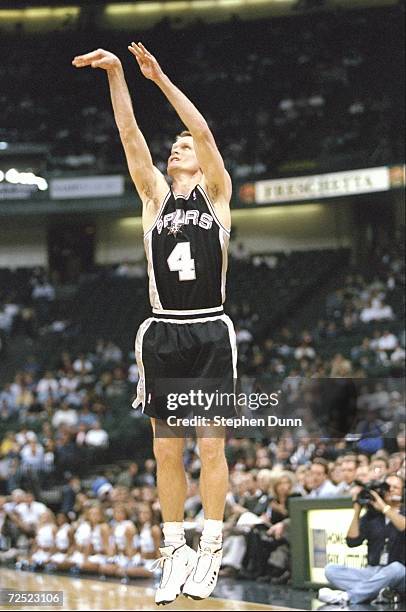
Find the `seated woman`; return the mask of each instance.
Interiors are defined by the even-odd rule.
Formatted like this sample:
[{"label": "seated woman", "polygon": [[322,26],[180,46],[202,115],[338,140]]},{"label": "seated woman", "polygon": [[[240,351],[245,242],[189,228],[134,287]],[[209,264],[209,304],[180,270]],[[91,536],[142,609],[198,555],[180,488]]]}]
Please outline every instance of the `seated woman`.
[{"label": "seated woman", "polygon": [[101,565],[99,570],[103,575],[118,576],[125,578],[127,575],[127,569],[135,553],[134,538],[136,534],[136,530],[133,522],[129,518],[129,513],[126,507],[123,503],[117,503],[113,509],[113,519],[111,525],[111,537],[112,555],[106,561],[106,563]]},{"label": "seated woman", "polygon": [[39,520],[29,562],[36,567],[43,567],[49,560],[55,549],[55,537],[57,529],[54,515],[50,510],[46,510],[41,516]]},{"label": "seated woman", "polygon": [[159,555],[159,548],[161,541],[161,530],[153,511],[151,503],[147,502],[140,502],[137,507],[136,534],[134,538],[135,553],[126,571],[127,577],[151,577],[156,566]]},{"label": "seated woman", "polygon": [[58,569],[65,569],[74,568],[78,571],[80,571],[87,557],[91,534],[91,526],[88,517],[89,510],[84,510],[79,516],[79,520],[73,526],[73,543],[66,560],[58,564]]},{"label": "seated woman", "polygon": [[90,536],[86,551],[86,555],[81,567],[81,572],[100,573],[100,568],[106,565],[108,558],[112,556],[112,548],[110,540],[111,530],[106,520],[103,510],[100,505],[95,505],[90,508],[88,512],[88,519],[90,526]]},{"label": "seated woman", "polygon": [[72,551],[74,542],[74,531],[67,514],[63,513],[58,513],[56,518],[57,530],[55,536],[55,551],[49,559],[49,565],[53,565],[58,569],[65,569],[70,566],[66,564],[69,553]]}]

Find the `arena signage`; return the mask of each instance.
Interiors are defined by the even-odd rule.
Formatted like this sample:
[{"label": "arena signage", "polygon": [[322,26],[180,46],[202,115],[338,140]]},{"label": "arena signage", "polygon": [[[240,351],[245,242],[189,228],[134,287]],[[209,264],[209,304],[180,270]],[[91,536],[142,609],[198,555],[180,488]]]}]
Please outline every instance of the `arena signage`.
[{"label": "arena signage", "polygon": [[50,182],[50,193],[51,199],[78,199],[94,197],[103,197],[120,196],[124,194],[124,175],[105,175],[103,176],[93,176],[70,178],[64,178],[52,179]]},{"label": "arena signage", "polygon": [[349,548],[346,543],[346,535],[353,516],[353,509],[325,509],[323,510],[308,510],[308,531],[310,582],[315,583],[327,583],[324,571],[326,564],[332,563],[354,568],[367,567],[367,548],[366,544],[353,548]]},{"label": "arena signage", "polygon": [[38,191],[37,185],[10,184],[12,183],[0,182],[0,200],[22,200],[31,198],[33,194]]},{"label": "arena signage", "polygon": [[293,586],[300,588],[314,588],[326,585],[325,568],[327,564],[333,563],[353,568],[361,568],[367,566],[367,547],[365,543],[360,546],[351,548],[346,545],[346,536],[354,514],[351,497],[340,497],[320,498],[298,497],[291,499],[289,503],[290,515],[290,534],[292,566],[292,578]]},{"label": "arena signage", "polygon": [[270,204],[282,202],[328,198],[383,191],[391,189],[390,172],[388,167],[372,168],[318,175],[259,181],[255,183],[255,191],[254,200],[256,204]]}]

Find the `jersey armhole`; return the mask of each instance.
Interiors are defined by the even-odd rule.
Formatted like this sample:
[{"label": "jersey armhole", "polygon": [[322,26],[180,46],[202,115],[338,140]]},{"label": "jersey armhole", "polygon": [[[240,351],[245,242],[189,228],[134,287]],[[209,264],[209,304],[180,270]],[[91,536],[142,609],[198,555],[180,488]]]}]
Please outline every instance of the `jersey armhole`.
[{"label": "jersey armhole", "polygon": [[150,228],[148,230],[144,231],[143,235],[144,239],[155,227],[159,219],[168,200],[171,194],[171,188],[169,188],[168,192],[163,200],[161,205],[157,213],[154,221]]},{"label": "jersey armhole", "polygon": [[215,221],[220,228],[229,236],[230,236],[231,228],[227,229],[220,221],[215,211],[215,208],[204,188],[200,182],[197,186],[201,192],[204,198],[209,209],[213,216]]}]

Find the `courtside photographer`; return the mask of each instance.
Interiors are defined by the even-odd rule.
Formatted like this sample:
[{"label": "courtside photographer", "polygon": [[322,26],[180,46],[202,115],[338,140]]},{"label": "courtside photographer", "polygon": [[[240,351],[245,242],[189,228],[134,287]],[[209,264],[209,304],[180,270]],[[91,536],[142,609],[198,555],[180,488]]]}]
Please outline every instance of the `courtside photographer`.
[{"label": "courtside photographer", "polygon": [[[391,475],[381,482],[373,482],[353,488],[352,495],[354,506],[354,515],[347,534],[346,540],[348,547],[356,547],[366,541],[368,549],[368,567],[358,569],[329,563],[325,569],[326,577],[336,590],[322,588],[319,592],[319,600],[329,603],[354,604],[375,600],[376,603],[394,603],[405,590],[405,558],[404,535],[405,530],[404,489],[404,481],[400,476]],[[360,516],[364,507],[365,512]]]}]

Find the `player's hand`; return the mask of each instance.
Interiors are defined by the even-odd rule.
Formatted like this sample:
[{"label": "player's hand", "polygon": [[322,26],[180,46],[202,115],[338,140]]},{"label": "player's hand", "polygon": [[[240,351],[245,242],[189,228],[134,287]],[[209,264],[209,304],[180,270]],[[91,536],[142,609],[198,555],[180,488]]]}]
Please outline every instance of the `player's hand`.
[{"label": "player's hand", "polygon": [[77,68],[81,68],[89,66],[93,68],[100,68],[106,70],[110,70],[122,65],[118,57],[112,53],[103,49],[98,49],[91,52],[83,55],[75,56],[72,62],[73,66]]},{"label": "player's hand", "polygon": [[159,80],[164,74],[158,62],[154,56],[139,42],[138,44],[132,42],[128,47],[129,50],[135,58],[139,66],[142,73],[146,78],[151,80],[155,82]]}]

